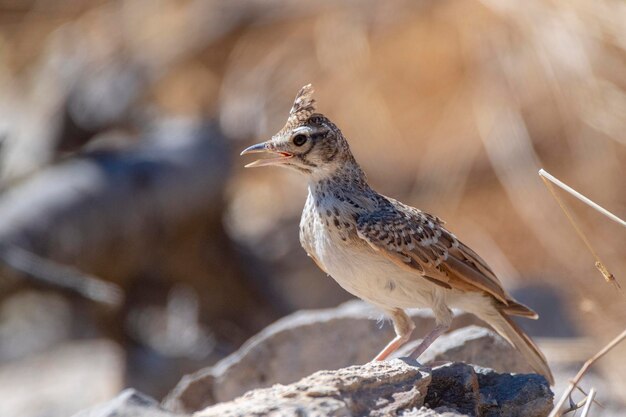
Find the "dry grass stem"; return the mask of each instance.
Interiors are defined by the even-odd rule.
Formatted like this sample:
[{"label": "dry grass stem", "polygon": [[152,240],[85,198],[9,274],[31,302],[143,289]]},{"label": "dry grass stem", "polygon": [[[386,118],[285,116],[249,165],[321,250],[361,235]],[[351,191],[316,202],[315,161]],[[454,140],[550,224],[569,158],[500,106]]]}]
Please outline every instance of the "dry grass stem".
[{"label": "dry grass stem", "polygon": [[542,177],[547,179],[559,187],[575,197],[604,215],[610,219],[626,227],[626,221],[620,218],[606,209],[596,203],[572,188],[555,177],[543,169],[539,169],[539,175]]},{"label": "dry grass stem", "polygon": [[562,199],[558,195],[552,184],[556,185],[562,189],[585,203],[610,219],[626,227],[626,221],[620,218],[578,192],[553,176],[543,169],[539,169],[539,174],[547,187],[561,208],[579,236],[583,241],[596,260],[594,264],[603,276],[607,282],[611,283],[618,288],[621,288],[614,276],[601,260],[598,254],[593,247],[587,237],[578,224]]},{"label": "dry grass stem", "polygon": [[594,363],[605,355],[626,338],[626,330],[625,330],[615,338],[591,358],[585,362],[572,381],[571,380],[568,386],[551,412],[548,417],[558,417],[562,415],[560,410],[567,399],[568,399],[572,392],[578,385],[583,376]]},{"label": "dry grass stem", "polygon": [[[585,401],[589,394],[579,386],[576,386],[576,389],[582,393],[584,395],[583,402]],[[597,400],[593,399],[593,402],[601,408],[605,408],[605,406]]]},{"label": "dry grass stem", "polygon": [[590,410],[596,394],[596,392],[595,388],[591,388],[589,394],[586,399],[584,407],[581,414],[581,417],[585,417],[588,416]]},{"label": "dry grass stem", "polygon": [[562,414],[565,415],[573,411],[579,410],[580,409],[584,406],[586,402],[587,397],[585,394],[585,397],[577,403],[574,403],[573,399],[572,399],[570,395],[569,399],[570,405],[568,409],[564,410]]},{"label": "dry grass stem", "polygon": [[[594,399],[596,394],[595,388],[592,388],[589,395],[583,390],[579,387],[575,387],[584,394],[584,398],[577,403],[574,403],[570,395],[569,397],[570,401],[570,408],[566,409],[562,414],[564,415],[582,408],[585,407],[588,402],[594,403],[600,407],[605,408],[599,402]],[[593,391],[593,395],[591,398],[590,395]]]}]

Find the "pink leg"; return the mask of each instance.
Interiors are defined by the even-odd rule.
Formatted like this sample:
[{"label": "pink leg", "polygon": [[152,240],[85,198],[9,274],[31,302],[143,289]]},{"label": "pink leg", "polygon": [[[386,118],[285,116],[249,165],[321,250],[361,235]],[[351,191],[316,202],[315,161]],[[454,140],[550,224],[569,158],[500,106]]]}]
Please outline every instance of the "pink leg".
[{"label": "pink leg", "polygon": [[372,361],[383,361],[385,359],[408,341],[415,327],[413,322],[402,309],[394,309],[389,312],[393,321],[396,337],[390,342],[387,345]]},{"label": "pink leg", "polygon": [[424,352],[435,340],[449,329],[450,325],[448,324],[437,324],[433,330],[425,336],[421,343],[409,354],[410,358],[417,360]]}]

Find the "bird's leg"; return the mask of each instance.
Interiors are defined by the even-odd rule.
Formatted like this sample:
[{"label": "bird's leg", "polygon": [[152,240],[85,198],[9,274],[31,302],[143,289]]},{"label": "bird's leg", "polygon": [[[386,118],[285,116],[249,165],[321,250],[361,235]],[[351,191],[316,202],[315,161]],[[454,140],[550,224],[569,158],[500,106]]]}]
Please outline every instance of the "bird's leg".
[{"label": "bird's leg", "polygon": [[449,329],[450,325],[448,322],[444,324],[437,324],[433,330],[424,337],[422,341],[408,356],[413,359],[417,360],[435,340]]},{"label": "bird's leg", "polygon": [[391,354],[408,341],[415,327],[414,323],[410,317],[401,309],[395,309],[388,311],[392,319],[396,336],[372,361],[383,361]]}]

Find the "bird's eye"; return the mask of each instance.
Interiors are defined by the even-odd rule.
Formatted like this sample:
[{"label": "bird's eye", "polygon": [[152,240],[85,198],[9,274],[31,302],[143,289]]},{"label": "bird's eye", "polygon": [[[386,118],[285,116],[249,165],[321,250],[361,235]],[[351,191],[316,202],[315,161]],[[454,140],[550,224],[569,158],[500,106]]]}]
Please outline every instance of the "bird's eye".
[{"label": "bird's eye", "polygon": [[298,147],[303,145],[307,140],[307,136],[306,136],[303,134],[298,134],[293,137],[293,141],[294,145],[298,146]]}]

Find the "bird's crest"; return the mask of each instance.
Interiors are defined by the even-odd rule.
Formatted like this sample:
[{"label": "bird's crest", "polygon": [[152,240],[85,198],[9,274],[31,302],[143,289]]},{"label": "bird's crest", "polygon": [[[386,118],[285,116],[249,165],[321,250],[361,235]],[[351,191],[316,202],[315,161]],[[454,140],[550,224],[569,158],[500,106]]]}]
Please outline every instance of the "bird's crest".
[{"label": "bird's crest", "polygon": [[315,111],[315,101],[312,97],[314,89],[310,83],[301,88],[296,97],[293,105],[290,111],[289,120],[290,124],[295,124],[307,120]]}]

